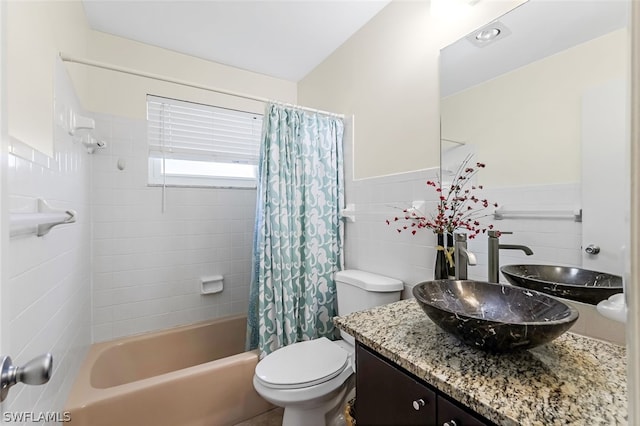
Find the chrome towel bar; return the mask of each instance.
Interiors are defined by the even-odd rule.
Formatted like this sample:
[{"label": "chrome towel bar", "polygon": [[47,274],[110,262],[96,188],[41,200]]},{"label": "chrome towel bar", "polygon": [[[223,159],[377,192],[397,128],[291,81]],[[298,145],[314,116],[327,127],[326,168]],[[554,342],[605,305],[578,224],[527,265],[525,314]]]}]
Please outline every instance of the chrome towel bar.
[{"label": "chrome towel bar", "polygon": [[582,209],[568,210],[570,209],[562,210],[554,210],[532,209],[510,210],[499,206],[494,213],[494,220],[501,220],[507,218],[527,218],[568,219],[572,219],[576,222],[582,222]]}]

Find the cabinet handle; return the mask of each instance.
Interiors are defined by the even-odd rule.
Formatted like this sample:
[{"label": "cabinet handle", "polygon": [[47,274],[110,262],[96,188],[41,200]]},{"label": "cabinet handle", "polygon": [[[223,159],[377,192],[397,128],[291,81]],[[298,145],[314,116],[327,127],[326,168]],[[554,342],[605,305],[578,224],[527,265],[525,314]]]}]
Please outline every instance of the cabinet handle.
[{"label": "cabinet handle", "polygon": [[417,411],[419,410],[426,405],[426,402],[422,399],[417,399],[412,402],[413,408]]},{"label": "cabinet handle", "polygon": [[450,420],[450,421],[443,423],[443,426],[458,426],[457,422],[454,420]]}]

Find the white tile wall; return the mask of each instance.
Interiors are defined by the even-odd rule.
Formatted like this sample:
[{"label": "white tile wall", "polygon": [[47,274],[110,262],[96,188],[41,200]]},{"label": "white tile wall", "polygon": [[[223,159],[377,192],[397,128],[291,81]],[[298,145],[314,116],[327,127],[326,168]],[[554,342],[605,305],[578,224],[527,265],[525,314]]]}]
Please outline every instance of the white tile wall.
[{"label": "white tile wall", "polygon": [[364,270],[388,276],[402,280],[405,284],[405,297],[409,297],[411,289],[416,283],[433,278],[436,238],[433,233],[424,230],[413,235],[409,232],[397,233],[398,224],[392,221],[391,225],[387,225],[386,220],[403,215],[402,210],[411,206],[413,201],[426,201],[425,212],[436,207],[436,193],[426,186],[426,181],[435,177],[436,170],[425,170],[408,173],[346,182],[346,204],[354,204],[356,209],[355,222],[345,224],[345,268]]},{"label": "white tile wall", "polygon": [[[409,207],[414,200],[426,201],[425,212],[435,209],[436,201],[433,191],[426,186],[426,180],[435,178],[435,169],[360,180],[348,180],[346,187],[346,201],[356,206],[356,222],[346,224],[345,236],[346,267],[373,272],[400,279],[405,283],[403,298],[411,297],[411,289],[416,283],[433,278],[436,238],[432,233],[423,230],[415,235],[406,232],[398,233],[394,224],[388,226],[385,221],[401,213],[401,209]],[[527,263],[569,265],[581,265],[581,224],[570,219],[506,219],[498,221],[490,220],[498,229],[514,233],[502,236],[500,241],[506,244],[525,244],[534,251],[534,256],[527,256],[519,251],[501,251],[501,264]],[[581,189],[579,184],[566,184],[519,188],[494,188],[484,191],[485,197],[511,209],[573,209],[580,206]],[[571,331],[593,337],[624,344],[624,326],[599,315],[592,305],[573,303],[580,312],[581,317]],[[487,236],[480,236],[473,240],[469,240],[468,247],[477,256],[478,265],[468,267],[470,279],[487,280]],[[501,275],[501,282],[507,282]]]},{"label": "white tile wall", "polygon": [[[93,206],[93,339],[97,342],[122,336],[141,333],[247,311],[250,278],[253,229],[255,213],[255,190],[238,189],[188,188],[166,188],[165,212],[162,211],[162,188],[147,186],[147,162],[146,121],[106,115],[96,115],[96,133],[109,144],[106,149],[97,151],[93,156],[92,202]],[[218,294],[200,295],[200,278],[218,274],[224,275],[224,291]],[[124,162],[124,170],[117,169],[118,161]]]},{"label": "white tile wall", "polygon": [[[8,280],[5,285],[9,309],[2,317],[8,321],[8,347],[4,348],[16,364],[20,365],[41,354],[51,351],[54,361],[53,376],[48,384],[43,386],[26,386],[19,384],[12,389],[3,409],[9,411],[47,412],[61,410],[80,363],[90,342],[90,298],[91,290],[90,257],[90,216],[89,193],[90,161],[85,151],[63,129],[55,128],[55,158],[48,158],[18,141],[10,141],[7,176],[9,211],[35,212],[37,198],[45,198],[53,208],[77,210],[77,223],[56,227],[43,237],[24,234],[10,238],[6,262]],[[65,72],[58,67],[56,74],[55,92],[57,103],[73,107],[76,111],[80,110]]]}]

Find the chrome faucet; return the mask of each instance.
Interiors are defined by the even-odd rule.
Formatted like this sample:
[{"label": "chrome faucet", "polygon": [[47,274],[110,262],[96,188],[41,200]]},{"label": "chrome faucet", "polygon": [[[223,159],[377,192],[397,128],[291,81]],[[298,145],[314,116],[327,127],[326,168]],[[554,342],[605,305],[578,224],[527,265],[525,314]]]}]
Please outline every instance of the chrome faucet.
[{"label": "chrome faucet", "polygon": [[453,235],[455,240],[454,247],[455,280],[467,280],[467,265],[476,265],[477,261],[476,256],[471,252],[467,250],[467,235],[463,233],[457,233]]},{"label": "chrome faucet", "polygon": [[523,245],[503,244],[499,244],[499,235],[504,234],[512,234],[512,232],[503,232],[492,230],[488,232],[488,282],[499,283],[499,250],[505,249],[506,250],[522,250],[527,255],[532,255],[533,251],[528,247]]}]

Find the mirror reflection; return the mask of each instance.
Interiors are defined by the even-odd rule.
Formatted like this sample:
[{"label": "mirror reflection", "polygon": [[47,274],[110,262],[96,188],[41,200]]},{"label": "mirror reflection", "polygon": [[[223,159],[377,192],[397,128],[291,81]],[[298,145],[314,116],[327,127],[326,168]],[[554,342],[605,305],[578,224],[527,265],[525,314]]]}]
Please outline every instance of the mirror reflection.
[{"label": "mirror reflection", "polygon": [[[531,256],[512,250],[500,251],[500,264],[526,264],[567,265],[624,276],[628,266],[628,236],[629,170],[627,150],[629,146],[628,79],[629,53],[627,26],[629,5],[625,2],[595,1],[575,1],[569,2],[530,0],[507,14],[441,50],[440,88],[441,98],[441,170],[443,182],[451,181],[458,165],[470,153],[487,167],[477,175],[477,183],[485,186],[484,195],[500,204],[497,216],[487,218],[500,230],[514,233],[501,236],[501,243],[527,245],[535,253]],[[488,252],[486,239],[478,238],[469,246],[478,256],[478,266],[469,269],[469,275],[476,279],[487,279]],[[500,282],[507,282],[501,274]]]}]

